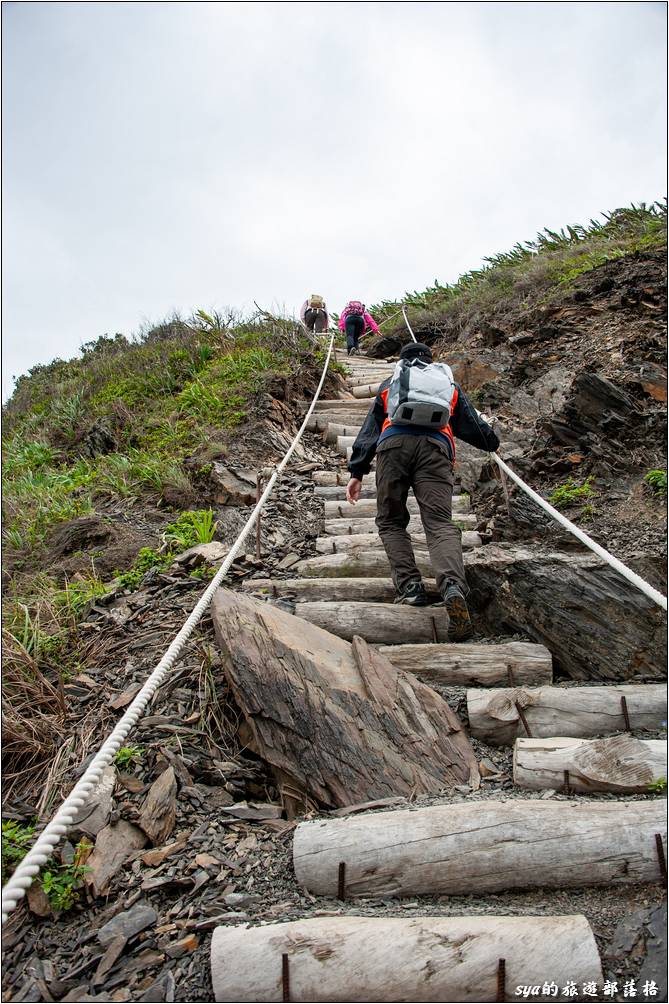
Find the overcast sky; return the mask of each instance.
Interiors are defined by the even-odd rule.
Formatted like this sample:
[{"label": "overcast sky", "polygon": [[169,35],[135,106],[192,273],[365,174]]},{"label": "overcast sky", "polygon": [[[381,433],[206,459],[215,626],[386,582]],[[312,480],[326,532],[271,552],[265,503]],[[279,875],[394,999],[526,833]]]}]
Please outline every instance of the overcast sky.
[{"label": "overcast sky", "polygon": [[652,201],[665,195],[665,5],[661,3],[3,3],[3,395],[32,364],[75,355],[80,345],[104,333],[134,333],[145,320],[158,321],[174,310],[259,304],[297,310],[308,292],[321,292],[336,311],[351,297],[371,303],[440,281],[448,281],[545,226],[557,228],[634,201]]}]

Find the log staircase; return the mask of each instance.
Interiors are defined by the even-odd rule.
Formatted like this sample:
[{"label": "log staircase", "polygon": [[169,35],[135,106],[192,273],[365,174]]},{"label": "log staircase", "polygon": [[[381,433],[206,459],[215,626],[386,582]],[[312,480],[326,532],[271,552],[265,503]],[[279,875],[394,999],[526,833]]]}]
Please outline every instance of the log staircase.
[{"label": "log staircase", "polygon": [[[314,556],[299,563],[295,579],[246,581],[244,589],[292,598],[297,616],[349,642],[357,635],[378,648],[397,669],[413,672],[425,682],[465,688],[470,735],[492,746],[514,746],[514,785],[528,790],[549,789],[571,797],[473,801],[301,821],[293,837],[295,878],[310,894],[354,902],[358,898],[499,893],[515,889],[604,886],[665,880],[666,811],[664,801],[582,800],[580,792],[643,793],[667,774],[665,744],[635,737],[634,732],[657,728],[666,711],[666,687],[653,685],[580,687],[553,687],[551,654],[543,645],[522,642],[446,644],[448,618],[437,594],[416,502],[410,497],[410,533],[433,607],[396,606],[386,556],[375,528],[374,479],[366,479],[359,504],[345,502],[346,460],[380,382],[391,373],[395,363],[338,355],[348,367],[347,392],[318,404],[309,426],[342,455],[342,468],[313,472],[314,493],[323,500],[324,522]],[[516,999],[518,986],[536,986],[535,1001],[555,998],[549,984],[602,982],[601,961],[591,928],[584,916],[395,918],[327,915],[248,930],[222,926],[215,931],[212,944],[212,975],[216,1001],[500,1001]],[[465,551],[482,546],[468,496],[454,496],[453,519],[460,526]]]}]

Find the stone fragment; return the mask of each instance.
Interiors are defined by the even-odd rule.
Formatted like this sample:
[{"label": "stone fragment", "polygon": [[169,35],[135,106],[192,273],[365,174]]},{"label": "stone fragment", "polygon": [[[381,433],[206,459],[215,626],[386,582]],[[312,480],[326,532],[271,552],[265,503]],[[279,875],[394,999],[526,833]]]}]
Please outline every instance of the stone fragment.
[{"label": "stone fragment", "polygon": [[104,982],[106,975],[116,962],[123,952],[128,940],[123,934],[119,934],[110,941],[105,953],[99,963],[93,978],[93,984],[97,985]]},{"label": "stone fragment", "polygon": [[190,832],[186,832],[179,835],[175,841],[163,847],[151,849],[142,856],[142,862],[149,867],[157,867],[166,859],[182,850],[187,844],[190,836]]},{"label": "stone fragment", "polygon": [[223,812],[237,818],[251,820],[261,820],[273,818],[281,818],[283,811],[282,806],[269,803],[242,802],[221,808]]},{"label": "stone fragment", "polygon": [[141,811],[139,822],[140,827],[149,837],[154,845],[162,843],[172,832],[176,819],[177,784],[174,770],[171,766],[161,773],[150,789]]},{"label": "stone fragment", "polygon": [[138,933],[157,921],[157,913],[153,908],[145,904],[138,903],[130,909],[117,914],[109,921],[101,927],[97,933],[98,939],[103,946],[110,944],[117,936],[122,935],[128,940]]},{"label": "stone fragment", "polygon": [[141,996],[136,999],[140,1002],[150,1002],[150,1004],[172,1004],[175,998],[175,980],[173,974],[167,969],[160,977],[147,988]]},{"label": "stone fragment", "polygon": [[216,564],[224,559],[229,550],[229,546],[217,541],[210,541],[212,542],[198,544],[175,556],[173,560],[173,564],[184,565],[190,567],[197,567],[204,564]]},{"label": "stone fragment", "polygon": [[215,500],[218,504],[234,506],[247,506],[254,505],[256,500],[256,472],[245,471],[229,468],[220,463],[215,461],[212,465],[210,476],[215,486],[216,493]]},{"label": "stone fragment", "polygon": [[133,857],[134,853],[146,845],[146,836],[139,828],[124,820],[120,820],[117,824],[104,826],[97,836],[94,849],[87,861],[88,871],[85,876],[85,881],[95,895],[100,895],[106,888],[112,878],[128,860]]},{"label": "stone fragment", "polygon": [[300,556],[294,552],[292,552],[287,555],[279,562],[277,567],[280,569],[286,569],[291,567],[300,561]]},{"label": "stone fragment", "polygon": [[164,948],[165,954],[174,959],[180,958],[189,953],[194,951],[198,946],[199,940],[195,934],[191,934],[179,940],[171,943]]},{"label": "stone fragment", "polygon": [[29,887],[26,896],[28,906],[31,912],[39,917],[49,917],[52,913],[52,909],[48,898],[39,884],[35,882]]}]

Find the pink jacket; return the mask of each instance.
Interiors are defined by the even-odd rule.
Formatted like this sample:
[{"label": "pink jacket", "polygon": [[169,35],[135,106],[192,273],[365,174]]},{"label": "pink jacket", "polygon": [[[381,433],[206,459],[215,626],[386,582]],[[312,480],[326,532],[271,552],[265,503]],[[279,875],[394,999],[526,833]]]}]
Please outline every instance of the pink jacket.
[{"label": "pink jacket", "polygon": [[[366,310],[363,315],[362,314],[365,326],[365,334],[368,328],[375,334],[379,334],[379,327],[369,313]],[[345,331],[345,322],[349,312],[347,305],[342,312],[338,322],[340,330],[343,332]]]}]

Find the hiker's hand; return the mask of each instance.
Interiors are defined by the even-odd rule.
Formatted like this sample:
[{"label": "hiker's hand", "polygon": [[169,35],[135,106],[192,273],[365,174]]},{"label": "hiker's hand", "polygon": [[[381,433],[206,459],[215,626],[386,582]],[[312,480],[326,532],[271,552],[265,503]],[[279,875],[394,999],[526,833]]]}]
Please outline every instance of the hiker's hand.
[{"label": "hiker's hand", "polygon": [[362,481],[352,477],[347,485],[346,494],[347,502],[354,504],[359,500],[362,486]]}]

